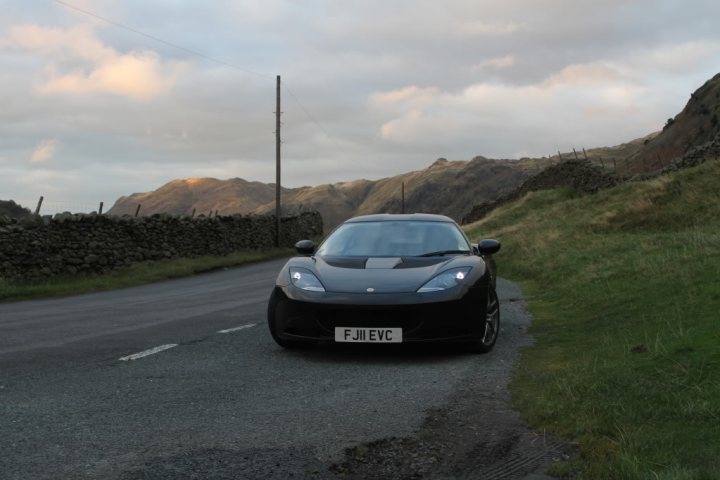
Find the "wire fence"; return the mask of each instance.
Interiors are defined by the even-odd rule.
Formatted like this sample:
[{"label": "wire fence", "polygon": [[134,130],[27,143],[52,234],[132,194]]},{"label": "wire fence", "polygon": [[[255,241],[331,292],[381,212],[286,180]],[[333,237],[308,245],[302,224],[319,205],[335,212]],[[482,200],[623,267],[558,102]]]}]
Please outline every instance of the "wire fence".
[{"label": "wire fence", "polygon": [[[77,201],[64,201],[43,197],[36,199],[32,199],[26,198],[14,201],[17,204],[35,214],[44,215],[53,215],[62,213],[81,214],[88,214],[92,213],[103,214],[107,214],[110,208],[103,203],[105,202],[92,203]],[[230,209],[217,208],[203,211],[195,209],[185,214],[193,217],[213,217],[239,214],[240,212],[229,212]],[[282,216],[297,216],[305,213],[315,211],[312,207],[300,204],[294,204],[292,205],[282,205],[281,212]],[[151,215],[148,212],[143,210],[143,205],[139,203],[133,206],[132,212],[124,212],[132,216],[137,216]],[[160,212],[154,209],[151,214],[171,212]]]},{"label": "wire fence", "polygon": [[[101,207],[102,202],[92,203],[76,201],[55,200],[51,198],[41,197],[36,199],[24,198],[26,199],[15,200],[18,204],[34,213],[38,213],[41,215],[53,215],[66,212],[75,213],[90,213],[94,212],[99,213],[101,208],[106,206]],[[104,212],[108,209],[104,207]]]},{"label": "wire fence", "polygon": [[666,167],[673,163],[676,159],[664,159],[660,154],[656,154],[654,158],[649,159],[645,156],[641,156],[637,158],[633,158],[633,156],[604,156],[598,155],[591,151],[588,153],[584,147],[579,151],[573,148],[571,152],[562,153],[558,151],[557,155],[551,155],[547,157],[548,161],[551,165],[557,164],[571,160],[585,160],[609,173],[619,176],[644,175],[653,174],[661,171]]}]

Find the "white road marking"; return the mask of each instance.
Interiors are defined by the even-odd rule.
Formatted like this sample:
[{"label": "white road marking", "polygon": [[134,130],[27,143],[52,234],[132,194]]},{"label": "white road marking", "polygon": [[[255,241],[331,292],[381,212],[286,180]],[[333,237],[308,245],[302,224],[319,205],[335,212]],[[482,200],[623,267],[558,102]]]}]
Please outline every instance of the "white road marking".
[{"label": "white road marking", "polygon": [[216,333],[220,333],[224,334],[233,332],[249,328],[256,326],[255,322],[252,324],[248,324],[232,328],[221,330],[220,330]]},{"label": "white road marking", "polygon": [[167,344],[159,346],[137,353],[119,358],[120,361],[127,361],[134,360],[148,356],[178,346],[178,344]]}]

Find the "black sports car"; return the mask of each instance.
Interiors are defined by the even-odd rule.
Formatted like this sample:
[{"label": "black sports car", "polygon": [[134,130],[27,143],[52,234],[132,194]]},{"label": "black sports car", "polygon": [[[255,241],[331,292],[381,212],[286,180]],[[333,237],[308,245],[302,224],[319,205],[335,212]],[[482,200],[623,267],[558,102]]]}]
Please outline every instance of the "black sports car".
[{"label": "black sports car", "polygon": [[495,265],[492,255],[501,248],[497,240],[484,240],[472,245],[460,227],[446,216],[423,214],[399,215],[380,214],[353,218],[338,226],[316,250],[313,241],[303,240],[295,245],[301,256],[291,258],[280,271],[268,304],[268,325],[274,340],[284,348],[293,348],[320,341],[386,343],[441,341],[466,341],[477,352],[489,352],[497,340],[500,316],[496,285]]}]

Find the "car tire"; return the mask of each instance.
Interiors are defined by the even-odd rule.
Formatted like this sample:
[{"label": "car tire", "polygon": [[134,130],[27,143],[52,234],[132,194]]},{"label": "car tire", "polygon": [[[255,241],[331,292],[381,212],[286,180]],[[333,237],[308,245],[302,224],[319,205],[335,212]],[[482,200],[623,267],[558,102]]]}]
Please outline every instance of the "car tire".
[{"label": "car tire", "polygon": [[276,310],[279,303],[284,300],[279,299],[274,289],[268,302],[268,307],[267,316],[269,331],[274,341],[280,346],[286,349],[297,349],[307,347],[313,344],[311,343],[313,342],[289,340],[281,338],[277,335],[276,316]]},{"label": "car tire", "polygon": [[497,340],[500,329],[500,303],[495,288],[488,286],[488,296],[486,310],[485,327],[480,335],[472,342],[472,350],[476,353],[486,353],[492,350]]}]

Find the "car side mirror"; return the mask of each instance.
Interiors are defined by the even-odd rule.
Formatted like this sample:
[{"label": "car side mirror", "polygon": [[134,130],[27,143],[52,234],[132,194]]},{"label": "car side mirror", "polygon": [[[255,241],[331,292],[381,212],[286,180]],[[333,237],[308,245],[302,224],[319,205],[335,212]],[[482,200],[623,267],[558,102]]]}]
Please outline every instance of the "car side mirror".
[{"label": "car side mirror", "polygon": [[308,256],[313,254],[315,251],[315,243],[311,240],[299,240],[295,245],[296,250],[299,254]]},{"label": "car side mirror", "polygon": [[480,255],[490,255],[498,252],[501,248],[501,244],[499,241],[492,239],[483,239],[477,244],[477,249]]}]

